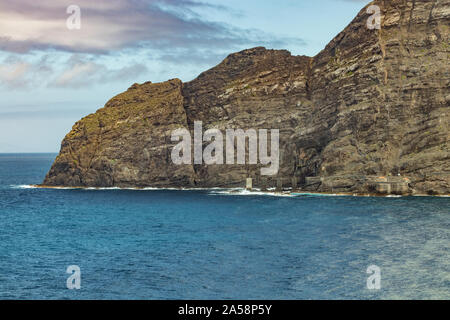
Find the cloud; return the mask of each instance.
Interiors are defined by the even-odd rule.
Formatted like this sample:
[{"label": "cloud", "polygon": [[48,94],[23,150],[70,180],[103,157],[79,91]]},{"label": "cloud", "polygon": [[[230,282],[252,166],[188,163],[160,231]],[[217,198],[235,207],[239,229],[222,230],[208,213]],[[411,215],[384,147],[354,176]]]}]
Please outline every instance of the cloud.
[{"label": "cloud", "polygon": [[373,0],[341,0],[339,1],[354,3],[367,4],[371,2],[373,2]]},{"label": "cloud", "polygon": [[114,82],[119,81],[135,79],[138,76],[149,71],[146,66],[142,64],[135,64],[116,69],[110,69],[104,65],[91,61],[90,61],[78,56],[72,56],[67,63],[67,67],[61,73],[57,75],[55,79],[49,83],[49,87],[65,87],[76,88],[89,86],[96,83]]},{"label": "cloud", "polygon": [[144,47],[156,49],[173,48],[188,48],[197,46],[222,48],[240,44],[249,40],[241,35],[246,33],[225,24],[204,20],[194,9],[203,8],[217,10],[229,10],[224,6],[188,0],[81,0],[75,1],[81,10],[81,30],[69,30],[66,26],[66,21],[69,16],[66,12],[67,7],[74,1],[63,0],[59,1],[43,0],[39,1],[31,0],[23,0],[19,2],[3,1],[0,5],[0,50],[19,53],[24,53],[36,50],[43,50],[54,49],[62,51],[85,53],[107,53],[128,48],[140,48]]},{"label": "cloud", "polygon": [[25,85],[25,76],[30,68],[30,64],[23,62],[17,62],[12,64],[4,65],[0,65],[0,83],[5,84],[8,88],[17,87],[21,87]]},{"label": "cloud", "polygon": [[[37,86],[42,86],[62,88],[71,87],[77,88],[93,84],[128,80],[148,72],[148,65],[153,64],[152,71],[157,73],[158,63],[167,64],[166,69],[176,65],[206,67],[217,63],[231,52],[254,46],[283,47],[288,44],[304,45],[303,39],[277,38],[260,30],[239,28],[223,23],[209,21],[199,14],[198,10],[219,10],[239,17],[240,13],[225,6],[192,0],[43,0],[0,1],[0,51],[11,56],[0,63],[0,85],[8,88],[21,89]],[[68,6],[77,4],[81,10],[81,30],[69,30],[66,25]],[[119,69],[104,57],[122,57]],[[138,63],[129,60],[141,60],[143,57],[149,60]]]},{"label": "cloud", "polygon": [[54,71],[49,60],[49,56],[45,55],[34,61],[28,61],[13,55],[9,55],[0,64],[0,85],[1,85],[9,89],[26,89],[38,84],[40,80],[49,76]]},{"label": "cloud", "polygon": [[[144,64],[132,62],[127,65],[117,68],[112,68],[102,63],[97,62],[95,58],[74,54],[68,58],[54,57],[50,55],[46,55],[35,61],[28,61],[27,57],[23,59],[13,55],[9,56],[0,63],[0,85],[13,90],[29,89],[33,87],[45,86],[59,88],[77,88],[86,87],[100,83],[107,83],[132,80],[139,76],[148,72],[148,68]],[[54,68],[53,65],[64,66],[63,68]]]}]

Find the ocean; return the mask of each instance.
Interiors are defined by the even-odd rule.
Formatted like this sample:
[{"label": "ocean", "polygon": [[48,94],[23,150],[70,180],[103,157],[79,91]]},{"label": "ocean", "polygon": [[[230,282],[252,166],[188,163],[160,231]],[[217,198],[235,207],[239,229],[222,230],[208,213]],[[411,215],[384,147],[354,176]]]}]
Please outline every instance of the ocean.
[{"label": "ocean", "polygon": [[[104,190],[68,189],[62,190],[33,188],[29,185],[41,183],[57,154],[0,154],[0,299],[450,299],[450,197],[403,197],[301,196],[297,197],[254,194],[243,192],[231,193],[226,190]],[[70,265],[79,266],[81,274],[80,290],[68,290],[66,282],[70,274],[65,272]],[[367,280],[375,274],[367,273],[369,265],[378,268],[378,288],[367,286]]]}]

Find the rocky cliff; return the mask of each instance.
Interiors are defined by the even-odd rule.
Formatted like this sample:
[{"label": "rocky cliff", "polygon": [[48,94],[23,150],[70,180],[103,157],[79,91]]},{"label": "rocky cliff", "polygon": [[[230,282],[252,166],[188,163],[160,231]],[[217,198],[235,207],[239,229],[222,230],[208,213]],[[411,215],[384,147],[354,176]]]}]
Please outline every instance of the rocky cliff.
[{"label": "rocky cliff", "polygon": [[[370,3],[381,8],[381,28],[369,29],[366,23],[371,16],[364,8],[345,30],[339,34],[315,57],[293,56],[287,51],[255,48],[230,55],[221,63],[187,84],[176,79],[163,83],[134,85],[125,92],[113,98],[101,109],[77,122],[62,143],[61,150],[43,184],[47,186],[133,187],[220,187],[243,186],[247,177],[254,177],[257,185],[274,185],[277,179],[287,187],[293,185],[305,190],[328,192],[450,194],[450,131],[449,127],[450,81],[449,54],[450,0],[389,0]],[[260,165],[174,165],[169,155],[176,143],[171,141],[171,131],[183,127],[193,131],[194,121],[202,121],[204,128],[280,129],[280,170],[275,177],[260,177]]]}]

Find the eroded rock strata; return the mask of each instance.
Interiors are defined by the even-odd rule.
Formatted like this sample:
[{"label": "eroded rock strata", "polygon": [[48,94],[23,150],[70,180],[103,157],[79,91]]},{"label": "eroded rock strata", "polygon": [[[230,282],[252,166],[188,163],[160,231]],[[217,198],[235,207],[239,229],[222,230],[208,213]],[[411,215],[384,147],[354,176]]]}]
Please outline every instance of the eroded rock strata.
[{"label": "eroded rock strata", "polygon": [[[151,83],[137,84],[112,99],[101,109],[77,122],[62,143],[61,150],[43,184],[47,186],[134,187],[225,187],[244,186],[246,177],[253,177],[255,186],[273,186],[280,178],[286,188],[297,182],[300,189],[321,192],[450,194],[449,106],[450,102],[449,49],[450,0],[393,0],[372,2],[382,9],[381,29],[369,29],[366,24],[370,16],[364,8],[345,30],[340,33],[316,57],[294,56],[283,50],[267,50],[261,47],[232,54],[217,66],[203,73],[193,81],[184,84],[178,79],[156,84]],[[170,139],[173,130],[183,127],[193,130],[194,121],[202,121],[205,128],[280,129],[280,169],[277,177],[260,177],[260,165],[174,165],[170,157],[172,148],[177,144]]]}]

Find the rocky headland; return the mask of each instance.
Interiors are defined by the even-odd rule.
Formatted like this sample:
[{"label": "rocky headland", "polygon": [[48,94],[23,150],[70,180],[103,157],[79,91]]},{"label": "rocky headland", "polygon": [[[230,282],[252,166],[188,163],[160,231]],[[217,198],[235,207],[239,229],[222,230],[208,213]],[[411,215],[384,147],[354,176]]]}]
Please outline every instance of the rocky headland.
[{"label": "rocky headland", "polygon": [[[185,83],[177,79],[161,83],[135,84],[106,103],[104,107],[77,122],[63,140],[60,152],[43,182],[43,186],[110,187],[244,187],[246,178],[253,177],[255,187],[281,185],[308,191],[393,194],[450,194],[450,117],[449,113],[450,97],[450,0],[390,0],[371,2],[381,8],[381,28],[369,29],[366,24],[369,18],[366,8],[315,57],[295,56],[284,50],[269,50],[259,47],[232,54],[217,66],[201,74],[195,80]],[[204,128],[280,129],[280,168],[277,176],[265,177],[260,175],[260,165],[175,165],[171,159],[171,151],[176,144],[170,140],[173,130],[183,127],[193,131],[194,121],[202,121]]]}]

